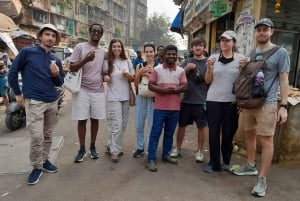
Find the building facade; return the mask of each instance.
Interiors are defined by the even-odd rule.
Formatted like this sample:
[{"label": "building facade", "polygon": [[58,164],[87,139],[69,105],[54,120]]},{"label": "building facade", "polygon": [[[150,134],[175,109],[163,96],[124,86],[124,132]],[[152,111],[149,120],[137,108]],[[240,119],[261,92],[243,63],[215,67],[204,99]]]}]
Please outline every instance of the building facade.
[{"label": "building facade", "polygon": [[[274,23],[275,30],[271,40],[274,43],[282,46],[287,49],[291,60],[289,79],[290,85],[300,88],[300,25],[298,8],[300,7],[300,1],[276,0],[174,0],[174,3],[181,6],[184,15],[181,27],[183,32],[188,35],[189,41],[196,37],[202,37],[208,42],[207,49],[210,54],[218,52],[219,35],[226,30],[233,30],[237,33],[238,37],[237,51],[246,55],[255,47],[254,28],[256,22],[260,19],[266,17],[270,18]],[[289,107],[289,117],[286,125],[278,125],[275,133],[274,140],[275,151],[273,160],[277,161],[281,160],[300,160],[300,134],[300,103]],[[290,98],[294,98],[292,95]]]},{"label": "building facade", "polygon": [[104,33],[100,43],[104,46],[107,47],[111,38],[118,38],[124,41],[125,45],[131,45],[133,40],[139,32],[135,30],[138,29],[138,23],[147,16],[147,0],[29,0],[21,2],[20,0],[6,0],[0,10],[0,11],[13,18],[20,28],[29,33],[30,35],[35,37],[35,35],[40,26],[46,23],[51,23],[56,25],[62,35],[61,46],[74,47],[78,42],[87,41],[88,39],[88,26],[93,23],[98,23],[102,25],[104,29]]}]

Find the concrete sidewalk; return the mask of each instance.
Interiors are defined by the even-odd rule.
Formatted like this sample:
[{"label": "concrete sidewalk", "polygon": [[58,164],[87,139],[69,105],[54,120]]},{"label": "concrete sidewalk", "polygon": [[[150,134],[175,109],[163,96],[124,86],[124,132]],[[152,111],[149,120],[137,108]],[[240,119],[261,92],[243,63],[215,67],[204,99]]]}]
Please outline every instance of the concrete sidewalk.
[{"label": "concrete sidewalk", "polygon": [[[9,138],[1,138],[0,141],[0,175],[7,174],[17,174],[30,172],[32,170],[32,166],[30,165],[29,156],[30,141],[30,137],[11,137]],[[55,161],[57,157],[59,151],[63,143],[63,137],[61,136],[54,136],[53,138],[53,142],[49,157],[50,161]]]}]

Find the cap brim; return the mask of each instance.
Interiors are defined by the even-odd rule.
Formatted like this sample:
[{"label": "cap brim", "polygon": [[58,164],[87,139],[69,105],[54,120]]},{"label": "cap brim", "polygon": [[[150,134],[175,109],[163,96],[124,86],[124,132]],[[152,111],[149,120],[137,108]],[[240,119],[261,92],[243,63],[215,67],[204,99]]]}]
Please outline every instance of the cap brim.
[{"label": "cap brim", "polygon": [[220,38],[225,38],[230,40],[234,39],[232,37],[225,34],[223,35],[221,35]]},{"label": "cap brim", "polygon": [[262,25],[270,27],[273,27],[269,24],[265,23],[260,23],[254,26],[256,27],[253,28],[257,28],[257,27]]}]

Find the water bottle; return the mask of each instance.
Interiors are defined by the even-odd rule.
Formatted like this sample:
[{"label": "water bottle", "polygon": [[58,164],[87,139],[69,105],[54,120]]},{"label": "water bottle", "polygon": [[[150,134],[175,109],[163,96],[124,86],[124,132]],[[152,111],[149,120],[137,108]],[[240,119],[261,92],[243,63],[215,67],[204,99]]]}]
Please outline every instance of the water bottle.
[{"label": "water bottle", "polygon": [[259,71],[256,76],[254,84],[256,86],[262,86],[264,83],[264,74],[261,69],[260,71],[259,69]]},{"label": "water bottle", "polygon": [[253,85],[253,87],[252,94],[254,98],[259,98],[263,96],[264,94],[264,74],[262,70],[259,70],[257,74],[256,75]]}]

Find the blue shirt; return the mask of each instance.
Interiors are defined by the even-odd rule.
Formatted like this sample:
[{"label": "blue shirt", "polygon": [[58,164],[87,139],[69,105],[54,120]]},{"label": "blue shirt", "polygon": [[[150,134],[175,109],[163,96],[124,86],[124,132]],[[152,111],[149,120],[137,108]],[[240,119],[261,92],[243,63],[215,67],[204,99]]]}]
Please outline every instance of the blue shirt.
[{"label": "blue shirt", "polygon": [[[22,91],[24,99],[33,99],[38,101],[49,102],[54,102],[57,98],[57,91],[55,87],[63,85],[64,79],[64,73],[61,62],[51,51],[46,53],[45,49],[40,46],[35,46],[33,47],[24,47],[17,56],[13,62],[10,68],[8,76],[8,81],[10,86],[13,90],[16,95],[21,95],[20,87],[18,81],[18,73],[21,72],[22,78]],[[59,77],[53,77],[50,68],[51,60],[55,60],[56,64],[59,68]]]},{"label": "blue shirt", "polygon": [[137,65],[143,62],[143,59],[138,57],[134,59],[133,63],[133,67],[135,70],[136,66]]}]

